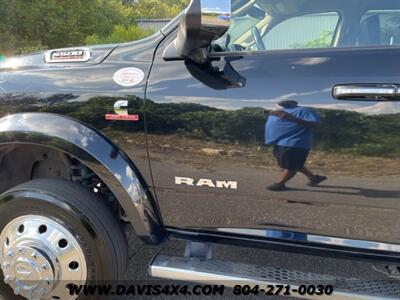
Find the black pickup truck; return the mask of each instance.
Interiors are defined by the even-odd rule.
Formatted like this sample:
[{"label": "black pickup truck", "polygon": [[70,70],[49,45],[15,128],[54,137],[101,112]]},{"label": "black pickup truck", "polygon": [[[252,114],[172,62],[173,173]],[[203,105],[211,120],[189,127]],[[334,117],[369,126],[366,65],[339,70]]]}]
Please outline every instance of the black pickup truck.
[{"label": "black pickup truck", "polygon": [[[153,277],[200,282],[222,282],[227,285],[246,284],[252,287],[265,284],[284,284],[293,287],[321,282],[334,285],[333,293],[291,294],[301,298],[361,299],[400,299],[400,102],[400,0],[192,0],[189,7],[160,31],[146,39],[129,43],[60,49],[3,59],[0,63],[0,263],[1,292],[7,290],[27,299],[77,299],[66,292],[71,285],[122,280],[127,263],[127,244],[124,227],[130,226],[142,241],[156,246],[175,238],[187,241],[186,253],[180,257],[156,256],[150,264],[149,271]],[[366,281],[361,278],[345,278],[269,267],[217,260],[213,255],[214,244],[224,244],[362,261],[372,264],[369,272],[380,272],[388,281]]]}]

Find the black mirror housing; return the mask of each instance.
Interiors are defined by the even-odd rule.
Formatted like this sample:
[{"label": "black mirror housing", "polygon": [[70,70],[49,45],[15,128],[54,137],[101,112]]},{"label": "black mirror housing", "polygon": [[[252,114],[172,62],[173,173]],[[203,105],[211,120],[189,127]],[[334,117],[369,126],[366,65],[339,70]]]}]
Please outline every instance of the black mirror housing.
[{"label": "black mirror housing", "polygon": [[165,49],[163,56],[164,60],[177,60],[190,59],[198,63],[205,63],[208,59],[208,48],[214,40],[218,39],[229,29],[231,22],[231,0],[220,0],[216,1],[208,0],[192,0],[184,13],[179,26],[176,39]]}]

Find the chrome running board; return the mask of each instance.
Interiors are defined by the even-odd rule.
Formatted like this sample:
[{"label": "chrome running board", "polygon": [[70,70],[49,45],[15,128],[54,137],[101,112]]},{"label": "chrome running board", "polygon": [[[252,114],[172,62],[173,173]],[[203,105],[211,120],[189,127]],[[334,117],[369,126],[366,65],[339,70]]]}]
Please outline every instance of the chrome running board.
[{"label": "chrome running board", "polygon": [[224,285],[228,287],[232,287],[236,285],[247,285],[254,286],[259,285],[261,289],[269,285],[290,285],[292,290],[297,289],[301,285],[332,285],[335,291],[329,296],[308,296],[293,292],[291,293],[291,297],[295,297],[303,299],[360,300],[367,300],[400,299],[400,281],[396,280],[390,281],[376,281],[339,277],[329,275],[298,271],[292,271],[268,267],[264,267],[246,264],[230,262],[212,259],[200,258],[172,257],[160,255],[154,258],[149,268],[149,272],[152,277],[191,282]]}]

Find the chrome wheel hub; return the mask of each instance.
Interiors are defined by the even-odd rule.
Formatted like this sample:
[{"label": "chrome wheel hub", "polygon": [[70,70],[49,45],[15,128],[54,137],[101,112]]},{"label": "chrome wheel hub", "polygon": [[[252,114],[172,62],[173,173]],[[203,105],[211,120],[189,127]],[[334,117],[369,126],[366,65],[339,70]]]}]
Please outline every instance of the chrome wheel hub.
[{"label": "chrome wheel hub", "polygon": [[12,220],[4,229],[0,235],[0,266],[4,275],[4,282],[11,287],[16,295],[20,295],[28,299],[34,300],[45,299],[65,299],[72,300],[77,298],[77,296],[71,296],[68,287],[70,285],[80,285],[85,284],[87,277],[87,267],[84,254],[76,238],[60,223],[46,217],[29,215]]}]

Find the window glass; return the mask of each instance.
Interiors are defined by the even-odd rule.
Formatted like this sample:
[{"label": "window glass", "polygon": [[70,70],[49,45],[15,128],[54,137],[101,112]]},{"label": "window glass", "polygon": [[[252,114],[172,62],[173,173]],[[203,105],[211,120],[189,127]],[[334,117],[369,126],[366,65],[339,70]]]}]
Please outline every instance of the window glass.
[{"label": "window glass", "polygon": [[359,38],[359,45],[400,45],[400,10],[390,10],[380,11],[372,10],[374,11],[369,11],[362,17],[361,22],[361,32]]},{"label": "window glass", "polygon": [[275,49],[316,48],[322,48],[331,47],[333,43],[334,34],[338,24],[339,18],[339,14],[335,12],[331,13],[314,14],[291,18],[279,24],[266,34],[263,39],[266,49],[270,50]]},{"label": "window glass", "polygon": [[262,51],[296,49],[347,47],[390,46],[400,45],[400,0],[384,0],[380,1],[374,0],[297,0],[232,0],[232,24],[226,35],[217,41],[213,47],[214,51]]}]

